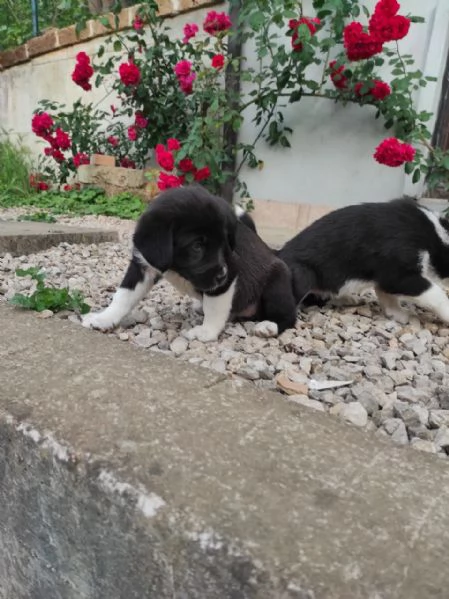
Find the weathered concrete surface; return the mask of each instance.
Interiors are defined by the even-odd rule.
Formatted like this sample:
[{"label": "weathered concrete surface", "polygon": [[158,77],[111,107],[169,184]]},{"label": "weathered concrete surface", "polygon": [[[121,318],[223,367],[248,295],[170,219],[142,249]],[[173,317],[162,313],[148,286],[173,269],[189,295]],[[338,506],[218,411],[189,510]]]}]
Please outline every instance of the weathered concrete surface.
[{"label": "weathered concrete surface", "polygon": [[449,584],[449,469],[445,461],[376,440],[327,416],[288,403],[280,395],[259,392],[249,384],[239,386],[217,374],[136,348],[64,321],[45,320],[0,305],[0,599],[447,599]]},{"label": "weathered concrete surface", "polygon": [[111,230],[105,230],[82,227],[74,227],[57,224],[22,221],[4,221],[0,220],[0,255],[7,253],[14,255],[24,255],[41,251],[64,242],[75,244],[79,243],[92,244],[90,243],[113,242],[118,241],[118,232]]}]

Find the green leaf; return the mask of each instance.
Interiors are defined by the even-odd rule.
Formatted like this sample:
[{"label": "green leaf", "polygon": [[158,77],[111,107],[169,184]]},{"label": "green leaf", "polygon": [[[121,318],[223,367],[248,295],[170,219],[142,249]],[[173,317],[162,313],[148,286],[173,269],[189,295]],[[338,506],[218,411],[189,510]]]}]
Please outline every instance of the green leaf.
[{"label": "green leaf", "polygon": [[406,173],[406,174],[410,174],[413,172],[414,168],[414,166],[412,162],[406,162],[405,165],[404,169]]},{"label": "green leaf", "polygon": [[414,184],[418,182],[420,180],[421,174],[420,170],[418,167],[414,172],[412,179],[412,181]]},{"label": "green leaf", "polygon": [[112,27],[109,21],[109,18],[105,15],[101,15],[98,20],[104,27],[108,29],[112,29]]},{"label": "green leaf", "polygon": [[291,104],[300,100],[302,96],[302,94],[301,90],[295,90],[295,92],[294,90],[290,96],[289,101]]},{"label": "green leaf", "polygon": [[442,162],[443,167],[447,170],[449,170],[449,154],[448,154],[444,156],[441,162]]}]

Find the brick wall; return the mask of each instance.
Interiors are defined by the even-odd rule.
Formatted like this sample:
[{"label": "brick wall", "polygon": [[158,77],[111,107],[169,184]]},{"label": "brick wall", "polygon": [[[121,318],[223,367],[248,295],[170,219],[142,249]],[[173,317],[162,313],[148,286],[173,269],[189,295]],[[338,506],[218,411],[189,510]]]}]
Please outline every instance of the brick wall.
[{"label": "brick wall", "polygon": [[[26,43],[14,49],[0,52],[0,69],[6,69],[19,64],[27,62],[37,56],[48,53],[98,37],[110,34],[112,32],[94,19],[88,21],[85,28],[77,36],[74,25],[60,29],[49,29],[40,36],[32,38]],[[220,3],[220,0],[158,0],[159,14],[165,17],[173,17],[181,13],[211,5]],[[126,29],[131,27],[135,15],[138,10],[138,5],[122,10],[119,15],[119,23],[118,30]],[[114,27],[114,16],[109,14],[110,23]]]}]

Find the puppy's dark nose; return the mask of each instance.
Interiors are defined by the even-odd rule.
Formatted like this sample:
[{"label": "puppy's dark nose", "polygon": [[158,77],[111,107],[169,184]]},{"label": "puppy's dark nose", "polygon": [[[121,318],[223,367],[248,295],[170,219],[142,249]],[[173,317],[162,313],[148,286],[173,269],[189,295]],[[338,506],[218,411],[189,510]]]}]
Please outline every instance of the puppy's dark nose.
[{"label": "puppy's dark nose", "polygon": [[227,275],[227,268],[225,267],[224,266],[220,273],[218,273],[215,277],[215,282],[217,285],[221,285],[222,284],[226,281]]}]

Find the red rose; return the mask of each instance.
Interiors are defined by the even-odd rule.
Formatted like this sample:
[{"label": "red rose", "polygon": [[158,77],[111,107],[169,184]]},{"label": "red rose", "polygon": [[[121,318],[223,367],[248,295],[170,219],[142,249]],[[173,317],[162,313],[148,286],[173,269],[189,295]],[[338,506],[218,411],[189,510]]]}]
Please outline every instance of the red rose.
[{"label": "red rose", "polygon": [[201,181],[210,177],[211,172],[210,171],[210,167],[206,166],[202,168],[197,170],[194,177],[195,181]]},{"label": "red rose", "polygon": [[162,144],[158,144],[156,147],[156,158],[158,165],[168,171],[172,171],[174,167],[174,158],[171,152],[166,150]]},{"label": "red rose", "polygon": [[221,54],[218,54],[213,56],[211,63],[212,67],[216,69],[221,69],[224,65],[225,61],[225,57]]},{"label": "red rose", "polygon": [[391,17],[386,17],[382,14],[374,13],[370,19],[369,24],[369,28],[370,34],[376,37],[383,42],[399,40],[405,37],[409,31],[411,23],[410,19],[400,15],[398,15]]},{"label": "red rose", "polygon": [[169,138],[167,141],[167,149],[171,151],[175,151],[181,149],[181,145],[179,141],[177,139],[173,138]]},{"label": "red rose", "polygon": [[107,139],[107,141],[111,146],[116,147],[119,143],[119,138],[114,136],[109,136]]},{"label": "red rose", "polygon": [[386,17],[392,17],[397,14],[400,8],[400,4],[395,0],[380,0],[376,3],[374,14],[380,14]]},{"label": "red rose", "polygon": [[190,75],[191,71],[192,64],[190,61],[186,60],[181,60],[175,65],[174,70],[175,73],[178,78],[183,77]]},{"label": "red rose", "polygon": [[321,22],[319,18],[303,17],[299,19],[291,19],[289,22],[289,28],[294,31],[291,42],[294,51],[299,52],[302,50],[303,46],[302,42],[299,39],[299,35],[298,31],[299,27],[303,24],[307,26],[309,30],[311,35],[313,35],[316,33],[317,27],[321,25]]},{"label": "red rose", "polygon": [[116,113],[117,109],[114,105],[112,105],[110,106],[112,114],[114,115]]},{"label": "red rose", "polygon": [[74,164],[77,168],[81,165],[86,165],[90,163],[90,159],[88,155],[85,153],[78,152],[75,156],[74,154],[73,160]]},{"label": "red rose", "polygon": [[230,18],[225,12],[219,13],[215,11],[211,11],[207,13],[207,14],[203,23],[203,28],[208,34],[216,36],[221,32],[226,31],[231,28],[232,24]]},{"label": "red rose", "polygon": [[125,157],[120,160],[120,166],[124,168],[128,168],[135,169],[136,167],[136,163],[132,160],[127,157]]},{"label": "red rose", "polygon": [[49,189],[49,185],[47,183],[43,181],[39,181],[37,187],[40,191],[45,191]]},{"label": "red rose", "polygon": [[175,65],[174,70],[177,77],[182,91],[186,94],[191,94],[193,87],[193,83],[196,78],[196,74],[191,72],[192,63],[187,60],[181,60]]},{"label": "red rose", "polygon": [[141,16],[140,15],[136,15],[133,21],[133,27],[136,31],[140,31],[143,29],[144,25],[144,21],[143,21]]},{"label": "red rose", "polygon": [[193,162],[190,158],[184,158],[179,162],[178,166],[179,170],[180,170],[185,173],[192,172],[196,170],[196,168]]},{"label": "red rose", "polygon": [[57,128],[55,134],[55,140],[58,148],[65,150],[69,149],[71,146],[71,141],[69,135],[64,131],[61,128]]},{"label": "red rose", "polygon": [[192,93],[193,89],[193,84],[196,78],[196,74],[192,72],[189,76],[185,77],[179,78],[179,82],[181,89],[182,90],[184,94],[188,95]]},{"label": "red rose", "polygon": [[135,126],[142,129],[146,128],[148,124],[148,119],[147,119],[143,116],[141,112],[136,112],[135,117]]},{"label": "red rose", "polygon": [[119,74],[121,80],[125,86],[137,85],[140,81],[141,76],[139,68],[132,62],[122,63],[119,67]]},{"label": "red rose", "polygon": [[347,89],[348,82],[348,78],[343,74],[346,67],[343,65],[336,67],[337,61],[334,60],[329,63],[330,73],[330,77],[334,85],[338,89]]},{"label": "red rose", "polygon": [[54,124],[52,117],[48,113],[44,112],[33,115],[32,121],[32,130],[37,136],[42,137],[48,136],[50,131]]},{"label": "red rose", "polygon": [[73,81],[83,89],[86,91],[93,89],[89,81],[93,75],[94,71],[90,63],[90,59],[85,52],[79,52],[76,56],[76,64],[71,76]]},{"label": "red rose", "polygon": [[70,191],[71,191],[75,188],[72,185],[66,184],[63,186],[63,190],[67,192]]},{"label": "red rose", "polygon": [[346,26],[343,33],[344,39],[344,43],[349,61],[356,61],[372,57],[382,51],[383,44],[377,37],[363,31],[362,23],[353,22]]},{"label": "red rose", "polygon": [[184,35],[183,39],[183,43],[188,43],[191,38],[195,37],[199,29],[197,25],[193,23],[189,24],[190,23],[184,25],[183,31]]},{"label": "red rose", "polygon": [[[380,80],[374,80],[368,83],[358,82],[354,87],[354,92],[358,97],[371,96],[378,100],[382,100],[386,97],[391,94],[391,90],[390,86],[386,83]],[[366,86],[370,86],[364,93],[362,90]]]},{"label": "red rose", "polygon": [[65,158],[64,154],[58,149],[53,149],[51,154],[54,159],[59,163],[60,163],[64,162]]},{"label": "red rose", "polygon": [[88,64],[90,63],[90,59],[88,55],[83,51],[80,52],[76,54],[76,61],[82,64]]},{"label": "red rose", "polygon": [[137,130],[135,126],[132,126],[128,127],[128,138],[132,141],[136,141],[137,137]]},{"label": "red rose", "polygon": [[400,142],[397,138],[392,137],[384,140],[378,145],[373,156],[378,163],[392,167],[396,167],[400,166],[406,162],[409,162],[413,161],[416,151],[410,144]]},{"label": "red rose", "polygon": [[169,175],[165,173],[161,172],[159,175],[157,183],[159,190],[163,190],[180,187],[184,182],[184,177],[180,177],[173,175]]}]

